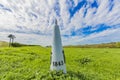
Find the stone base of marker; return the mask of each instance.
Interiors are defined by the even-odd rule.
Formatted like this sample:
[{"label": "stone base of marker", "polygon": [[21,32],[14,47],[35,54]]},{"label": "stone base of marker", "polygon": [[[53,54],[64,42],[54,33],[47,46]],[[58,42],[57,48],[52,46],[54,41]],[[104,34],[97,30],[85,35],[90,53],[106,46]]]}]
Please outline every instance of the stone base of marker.
[{"label": "stone base of marker", "polygon": [[[63,71],[63,73],[68,73],[66,71],[66,67],[65,60],[51,60],[51,64],[50,69],[52,71]],[[54,59],[54,58],[53,57],[53,59]],[[58,59],[59,59],[59,58],[58,57]]]},{"label": "stone base of marker", "polygon": [[67,65],[63,65],[63,67],[53,67],[52,66],[51,71],[61,71],[66,74],[67,72],[66,71],[66,67],[65,66]]}]

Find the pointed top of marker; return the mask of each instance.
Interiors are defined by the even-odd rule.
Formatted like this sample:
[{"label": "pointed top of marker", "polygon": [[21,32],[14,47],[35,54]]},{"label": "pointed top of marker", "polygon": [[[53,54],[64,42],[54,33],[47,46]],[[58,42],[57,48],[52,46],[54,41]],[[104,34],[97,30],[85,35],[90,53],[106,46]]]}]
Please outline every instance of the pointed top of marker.
[{"label": "pointed top of marker", "polygon": [[55,23],[57,26],[57,19],[55,19]]}]

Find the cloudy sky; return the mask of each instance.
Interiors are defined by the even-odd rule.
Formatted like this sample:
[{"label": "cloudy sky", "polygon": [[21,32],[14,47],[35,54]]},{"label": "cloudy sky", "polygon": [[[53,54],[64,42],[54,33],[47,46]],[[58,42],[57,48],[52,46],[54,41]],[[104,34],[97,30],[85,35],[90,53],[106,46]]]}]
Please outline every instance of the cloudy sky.
[{"label": "cloudy sky", "polygon": [[15,41],[17,42],[30,44],[49,45],[52,43],[52,33],[54,24],[54,19],[57,18],[61,33],[63,46],[64,45],[70,45],[87,44],[91,44],[102,43],[120,41],[120,0],[0,0],[0,41],[8,41],[9,39],[7,38],[8,34],[14,34],[16,37]]}]

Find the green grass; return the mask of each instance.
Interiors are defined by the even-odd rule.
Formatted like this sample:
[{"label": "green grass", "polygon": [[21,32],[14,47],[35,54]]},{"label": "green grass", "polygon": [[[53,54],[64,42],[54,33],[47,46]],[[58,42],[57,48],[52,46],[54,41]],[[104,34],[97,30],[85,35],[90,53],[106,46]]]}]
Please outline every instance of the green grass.
[{"label": "green grass", "polygon": [[2,41],[0,41],[0,47],[8,47],[9,46],[8,42]]},{"label": "green grass", "polygon": [[50,72],[50,55],[51,49],[49,48],[45,48],[37,46],[29,47],[11,48],[0,48],[0,80],[120,80],[120,49],[118,48],[64,48],[66,57],[66,60],[67,74],[62,74],[62,72],[58,72],[58,73],[54,71],[52,72]]}]

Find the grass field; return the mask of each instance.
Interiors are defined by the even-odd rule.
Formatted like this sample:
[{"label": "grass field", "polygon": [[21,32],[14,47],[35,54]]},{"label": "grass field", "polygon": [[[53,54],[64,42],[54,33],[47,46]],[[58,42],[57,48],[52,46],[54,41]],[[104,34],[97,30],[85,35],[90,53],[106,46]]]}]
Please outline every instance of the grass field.
[{"label": "grass field", "polygon": [[0,41],[0,47],[8,47],[9,45],[9,43],[4,41]]},{"label": "grass field", "polygon": [[62,74],[62,72],[56,73],[58,72],[52,71],[54,72],[50,72],[50,55],[51,49],[49,48],[45,48],[37,46],[29,47],[11,48],[0,48],[0,80],[120,80],[120,49],[118,48],[64,48],[65,52],[66,58],[67,74]]}]

